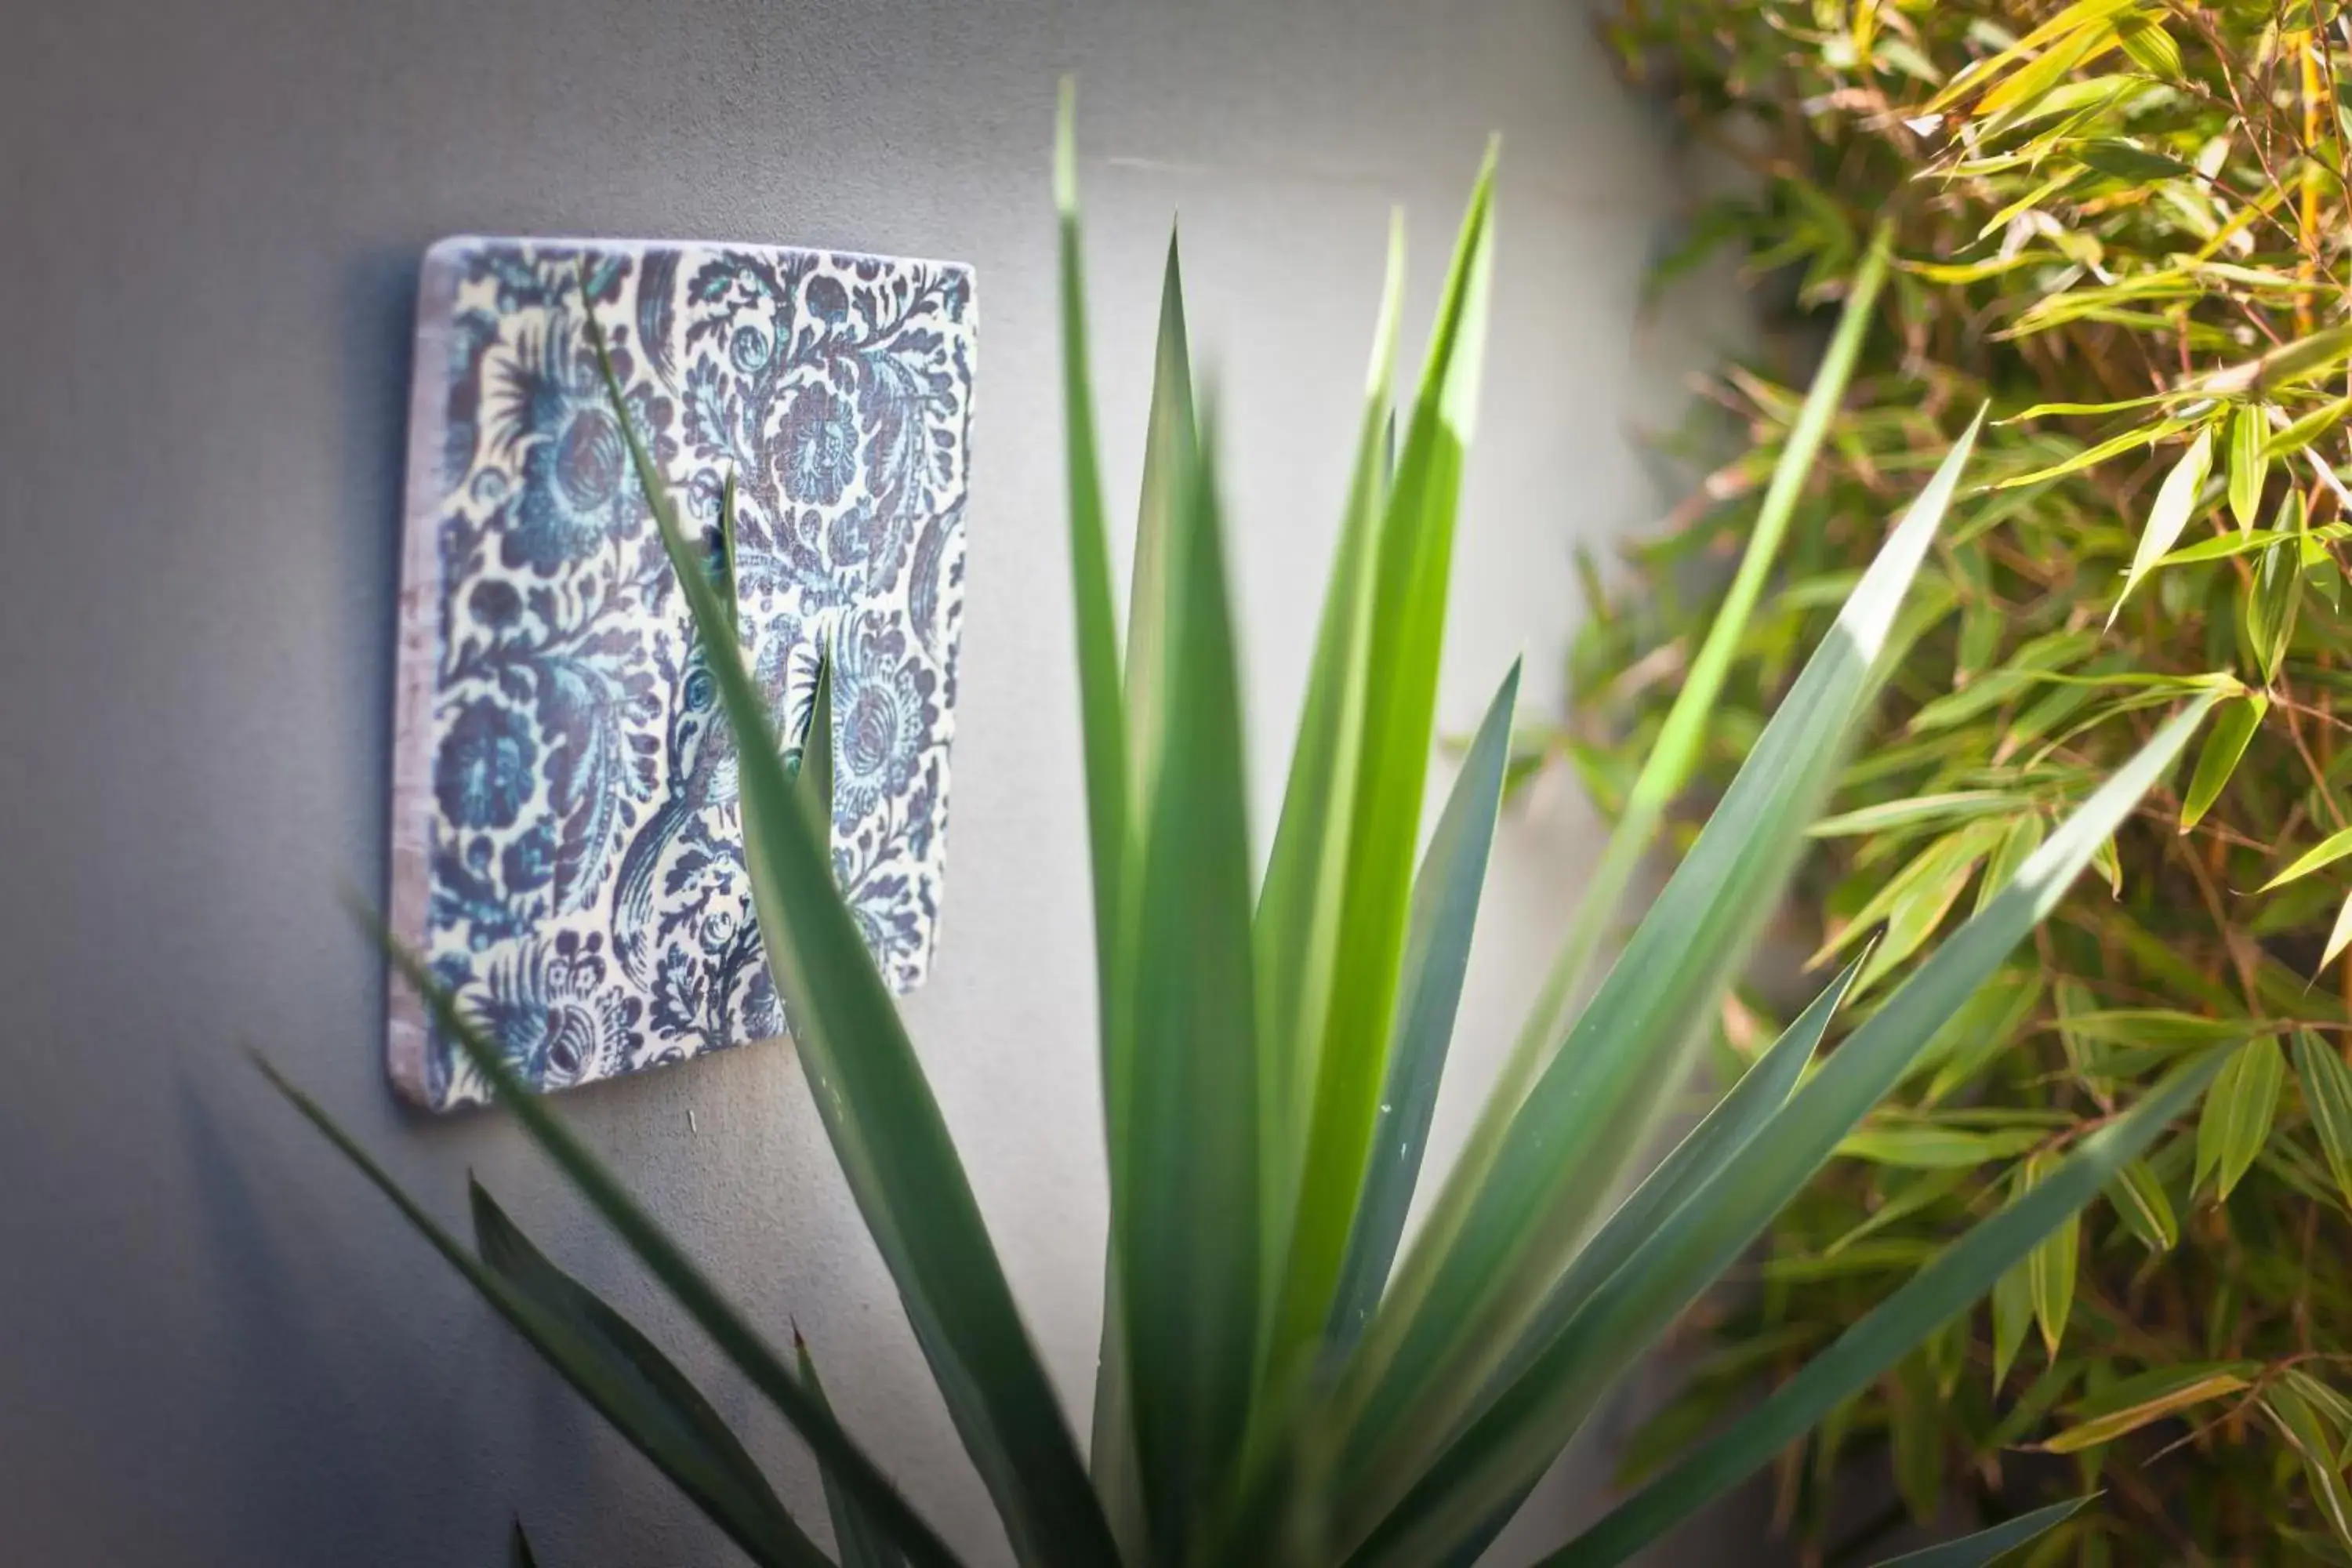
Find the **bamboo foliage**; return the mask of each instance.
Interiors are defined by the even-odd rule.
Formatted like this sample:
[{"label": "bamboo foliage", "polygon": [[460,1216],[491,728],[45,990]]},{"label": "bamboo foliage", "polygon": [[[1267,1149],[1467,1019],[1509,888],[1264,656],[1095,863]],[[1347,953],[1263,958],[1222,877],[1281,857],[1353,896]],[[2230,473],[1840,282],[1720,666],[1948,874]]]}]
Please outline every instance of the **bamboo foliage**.
[{"label": "bamboo foliage", "polygon": [[[2340,1519],[2352,1298],[2328,1260],[2352,1241],[2352,1197],[2337,1175],[2352,989],[2345,585],[2352,399],[2351,21],[2338,5],[2126,0],[1825,3],[1632,0],[1617,29],[1630,70],[1674,97],[1694,135],[1753,179],[1701,213],[1660,281],[1727,243],[1805,309],[1878,295],[1877,331],[1822,438],[1780,377],[1741,365],[1717,389],[1745,438],[1599,610],[1572,659],[1573,710],[1543,749],[1628,813],[1683,658],[1720,623],[1705,559],[1785,528],[1788,542],[1702,740],[1697,794],[1720,788],[1787,683],[1795,658],[1874,549],[1857,510],[1902,492],[1986,403],[1972,479],[1914,595],[1918,610],[1879,736],[1840,778],[1796,905],[1823,963],[1883,931],[1852,1017],[1864,1021],[2013,862],[2193,690],[2221,702],[2186,784],[2153,791],[2042,931],[1994,976],[1971,1028],[1952,1033],[1776,1224],[1762,1289],[1688,1393],[1635,1447],[1639,1471],[1748,1385],[1769,1386],[1901,1284],[1927,1247],[2025,1189],[2190,1049],[2232,1050],[2213,1094],[1975,1311],[1927,1343],[1779,1468],[1781,1516],[1821,1550],[1842,1456],[1891,1465],[1918,1513],[1954,1495],[2017,1509],[2098,1485],[2102,1495],[2053,1531],[2051,1561],[2352,1561]],[[1822,443],[1791,528],[1759,499],[1783,450]]]}]

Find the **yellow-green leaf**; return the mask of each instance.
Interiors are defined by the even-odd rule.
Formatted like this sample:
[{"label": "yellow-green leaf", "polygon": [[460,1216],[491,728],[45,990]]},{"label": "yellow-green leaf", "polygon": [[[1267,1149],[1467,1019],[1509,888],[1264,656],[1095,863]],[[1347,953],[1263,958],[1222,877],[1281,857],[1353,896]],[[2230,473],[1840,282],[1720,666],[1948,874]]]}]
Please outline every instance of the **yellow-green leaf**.
[{"label": "yellow-green leaf", "polygon": [[2224,1365],[2206,1364],[2165,1368],[2148,1377],[2127,1380],[2095,1403],[2098,1411],[2056,1435],[2041,1446],[2048,1452],[2063,1454],[2076,1452],[2108,1442],[2187,1407],[2246,1389],[2245,1367],[2234,1363]]},{"label": "yellow-green leaf", "polygon": [[2258,516],[2270,459],[2266,445],[2267,427],[2262,405],[2250,402],[2237,408],[2231,419],[2228,499],[2232,514],[2242,532],[2252,530]]},{"label": "yellow-green leaf", "polygon": [[2213,435],[2210,426],[2202,429],[2169,471],[2159,489],[2124,583],[2107,621],[2110,626],[2131,592],[2159,559],[2170,551],[2195,511],[2210,473]]},{"label": "yellow-green leaf", "polygon": [[2223,704],[2201,748],[2184,801],[2178,831],[2188,834],[2208,812],[2234,771],[2267,710],[2269,699],[2261,693],[2252,693]]},{"label": "yellow-green leaf", "polygon": [[2283,1059],[2275,1037],[2263,1036],[2239,1047],[2221,1069],[2206,1097],[2198,1126],[2196,1155],[2197,1184],[2201,1186],[2209,1175],[2214,1180],[2216,1197],[2225,1201],[2260,1152],[2272,1126],[2283,1078]]},{"label": "yellow-green leaf", "polygon": [[1965,1168],[2021,1153],[2043,1140],[2043,1131],[2032,1128],[1979,1131],[1931,1122],[1869,1124],[1847,1135],[1836,1147],[1837,1155],[1877,1164],[1907,1169]]},{"label": "yellow-green leaf", "polygon": [[2321,959],[2319,968],[2324,969],[2339,956],[2352,939],[2352,899],[2347,899],[2345,904],[2340,908]]},{"label": "yellow-green leaf", "polygon": [[2168,416],[2098,443],[2053,464],[2000,479],[1986,488],[1992,490],[2003,490],[2057,479],[2088,468],[2126,451],[2152,444],[2188,427],[2193,421],[2182,416]]},{"label": "yellow-green leaf", "polygon": [[2323,436],[2341,426],[2352,413],[2352,395],[2337,398],[2297,418],[2270,437],[2264,447],[2264,457],[2274,459],[2289,456],[2307,447]]},{"label": "yellow-green leaf", "polygon": [[2347,828],[2331,835],[2276,875],[2258,890],[2266,892],[2296,880],[2352,853],[2352,828]]},{"label": "yellow-green leaf", "polygon": [[2118,17],[2116,26],[2120,43],[2127,57],[2147,73],[2163,80],[2177,81],[2182,77],[2182,58],[2179,46],[2160,24],[2142,12]]}]

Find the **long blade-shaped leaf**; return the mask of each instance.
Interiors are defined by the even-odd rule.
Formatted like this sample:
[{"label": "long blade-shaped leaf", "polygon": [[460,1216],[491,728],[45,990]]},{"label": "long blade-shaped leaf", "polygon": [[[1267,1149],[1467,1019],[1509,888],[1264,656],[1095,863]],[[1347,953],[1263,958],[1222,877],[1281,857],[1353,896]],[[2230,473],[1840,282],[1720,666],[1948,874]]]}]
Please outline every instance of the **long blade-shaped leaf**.
[{"label": "long blade-shaped leaf", "polygon": [[1169,556],[1178,546],[1186,520],[1176,514],[1188,486],[1181,472],[1195,463],[1198,439],[1178,237],[1171,228],[1165,258],[1130,584],[1125,700],[1129,719],[1129,777],[1139,811],[1158,761],[1150,749],[1164,737],[1142,716],[1167,696],[1153,684],[1166,674],[1143,651],[1164,644],[1171,632],[1159,620],[1171,610],[1167,582],[1176,564]]},{"label": "long blade-shaped leaf", "polygon": [[1494,1386],[1506,1386],[1681,1206],[1716,1177],[1782,1110],[1870,955],[1866,950],[1823,988],[1757,1062],[1617,1208],[1583,1247],[1550,1290],[1513,1354],[1495,1373]]},{"label": "long blade-shaped leaf", "polygon": [[1493,148],[1473,189],[1443,297],[1417,401],[1391,486],[1378,545],[1361,748],[1334,970],[1349,980],[1332,994],[1318,1057],[1314,1099],[1271,1360],[1277,1371],[1320,1342],[1329,1317],[1364,1177],[1390,1043],[1430,748],[1454,523],[1464,457],[1475,425],[1491,282]]},{"label": "long blade-shaped leaf", "polygon": [[[1070,552],[1089,838],[1097,963],[1097,1030],[1107,1142],[1117,1137],[1111,1121],[1124,1099],[1125,1055],[1118,1034],[1116,999],[1124,993],[1116,973],[1121,900],[1119,884],[1128,839],[1128,743],[1120,657],[1094,423],[1083,278],[1083,252],[1076,166],[1074,81],[1066,76],[1061,82],[1055,130],[1055,167]],[[1118,1275],[1116,1215],[1105,1258],[1105,1305],[1092,1424],[1091,1463],[1096,1483],[1119,1542],[1131,1558],[1143,1549],[1139,1479],[1137,1476]]]},{"label": "long blade-shaped leaf", "polygon": [[793,772],[795,789],[804,811],[829,844],[833,821],[835,745],[833,691],[834,661],[829,649],[820,656],[812,694],[809,714]]},{"label": "long blade-shaped leaf", "polygon": [[2044,1534],[2073,1516],[2091,1500],[2083,1497],[2046,1506],[1968,1536],[1882,1562],[1876,1568],[1981,1568],[2009,1552]]},{"label": "long blade-shaped leaf", "polygon": [[1389,1068],[1374,1132],[1371,1157],[1334,1310],[1328,1342],[1341,1352],[1353,1345],[1386,1284],[1416,1184],[1457,1011],[1501,797],[1520,668],[1515,660],[1468,748],[1414,882],[1412,920]]},{"label": "long blade-shaped leaf", "polygon": [[1466,1411],[1601,1209],[1601,1199],[1651,1132],[1666,1097],[1685,1081],[1698,1024],[1767,921],[1860,718],[1885,673],[1878,666],[1903,597],[1950,498],[1973,440],[1973,426],[1906,514],[1759,741],[1714,816],[1511,1122],[1489,1171],[1431,1273],[1426,1291],[1384,1302],[1341,1392],[1361,1414],[1350,1499],[1370,1510],[1391,1504]]},{"label": "long blade-shaped leaf", "polygon": [[530,1546],[527,1535],[519,1519],[512,1522],[509,1540],[509,1568],[536,1568],[536,1560]]},{"label": "long blade-shaped leaf", "polygon": [[1091,393],[1074,131],[1075,85],[1066,76],[1061,82],[1055,151],[1069,539],[1097,944],[1097,975],[1108,1097],[1110,1001],[1117,994],[1113,973],[1118,898],[1116,883],[1126,837],[1127,747],[1120,655]]},{"label": "long blade-shaped leaf", "polygon": [[1250,928],[1251,895],[1238,684],[1213,467],[1204,448],[1190,469],[1165,474],[1167,530],[1155,584],[1165,596],[1139,619],[1130,655],[1131,718],[1149,772],[1137,773],[1137,856],[1123,877],[1132,901],[1119,969],[1129,987],[1132,1100],[1114,1157],[1125,1178],[1119,1253],[1128,1368],[1149,1529],[1157,1557],[1177,1563],[1192,1552],[1239,1463],[1257,1365],[1259,1294],[1257,1070]]},{"label": "long blade-shaped leaf", "polygon": [[[477,1258],[423,1210],[339,1123],[258,1055],[255,1061],[269,1082],[353,1164],[551,1366],[758,1563],[823,1568],[825,1558],[785,1514],[761,1480],[753,1490],[732,1458],[709,1447],[703,1426],[671,1396],[683,1379],[650,1381],[644,1362],[617,1349],[613,1338]],[[914,1532],[928,1534],[900,1503],[898,1509]],[[868,1463],[867,1473],[884,1494],[890,1489]],[[942,1546],[928,1562],[952,1563]]]},{"label": "long blade-shaped leaf", "polygon": [[[905,1558],[889,1543],[887,1534],[872,1521],[831,1470],[821,1467],[821,1481],[835,1538],[835,1551],[841,1568],[899,1568]],[[813,1398],[831,1414],[831,1406],[806,1342],[795,1327],[793,1340],[796,1369]]]},{"label": "long blade-shaped leaf", "polygon": [[2309,1031],[2297,1031],[2294,1039],[2295,1064],[2308,1113],[2328,1167],[2346,1203],[2352,1205],[2352,1071],[2329,1043]]},{"label": "long blade-shaped leaf", "polygon": [[609,1356],[619,1377],[641,1382],[650,1400],[665,1410],[753,1508],[768,1539],[789,1540],[800,1535],[748,1451],[690,1381],[637,1329],[599,1298],[554,1266],[518,1228],[478,1180],[468,1183],[477,1249],[483,1262],[549,1314],[576,1330],[583,1340]]},{"label": "long blade-shaped leaf", "polygon": [[1816,454],[1844,396],[1886,274],[1891,247],[1885,233],[1877,236],[1853,281],[1833,338],[1778,459],[1735,578],[1633,786],[1598,865],[1586,884],[1570,926],[1454,1166],[1449,1174],[1399,1276],[1395,1295],[1410,1305],[1428,1288],[1436,1261],[1458,1230],[1517,1110],[1571,1021],[1570,1004],[1580,993],[1635,870],[1647,854],[1667,807],[1684,790],[1696,763],[1705,730],[1783,540]]},{"label": "long blade-shaped leaf", "polygon": [[[1866,958],[1866,952],[1847,965],[1610,1216],[1552,1288],[1527,1333],[1490,1379],[1485,1405],[1502,1394],[1654,1230],[1769,1121],[1789,1098]],[[1501,1533],[1535,1488],[1532,1479],[1488,1514],[1487,1522],[1453,1550],[1445,1560],[1454,1568],[1470,1568]]]},{"label": "long blade-shaped leaf", "polygon": [[1771,1460],[1772,1456],[1883,1373],[1927,1334],[1974,1302],[2053,1229],[2076,1212],[2191,1103],[2221,1065],[2222,1052],[2210,1051],[2152,1089],[2132,1110],[2092,1134],[2047,1178],[1948,1247],[1763,1402],[1546,1562],[1546,1568],[1601,1568],[1624,1561],[1703,1505]]},{"label": "long blade-shaped leaf", "polygon": [[2192,702],[2099,789],[2021,866],[2011,885],[1936,952],[1822,1066],[1764,1129],[1740,1147],[1680,1208],[1648,1235],[1628,1260],[1465,1432],[1385,1529],[1381,1539],[1399,1542],[1390,1561],[1412,1561],[1484,1517],[1483,1510],[1538,1476],[1574,1433],[1622,1368],[1746,1248],[1877,1102],[1902,1079],[1943,1026],[2056,903],[2096,851],[2177,758],[2213,700]]},{"label": "long blade-shaped leaf", "polygon": [[[725,612],[681,531],[664,480],[630,418],[593,310],[588,327],[618,423],[703,646],[736,739],[747,868],[764,945],[813,1095],[849,1185],[894,1280],[948,1408],[1023,1562],[1099,1563],[1112,1552],[1108,1526],[1050,1384],[1024,1330],[958,1155],[875,959],[835,883],[827,844],[795,795],[761,695],[730,632]],[[772,1350],[742,1325],[707,1281],[592,1156],[519,1085],[485,1040],[452,1029],[513,1111],[615,1228],[772,1400],[832,1429]]]},{"label": "long blade-shaped leaf", "polygon": [[1346,509],[1323,606],[1284,799],[1254,928],[1258,992],[1265,1179],[1262,1205],[1271,1285],[1279,1281],[1319,1047],[1330,1001],[1365,710],[1378,526],[1387,503],[1394,349],[1403,277],[1402,217],[1391,220],[1386,275],[1367,376],[1366,403]]}]

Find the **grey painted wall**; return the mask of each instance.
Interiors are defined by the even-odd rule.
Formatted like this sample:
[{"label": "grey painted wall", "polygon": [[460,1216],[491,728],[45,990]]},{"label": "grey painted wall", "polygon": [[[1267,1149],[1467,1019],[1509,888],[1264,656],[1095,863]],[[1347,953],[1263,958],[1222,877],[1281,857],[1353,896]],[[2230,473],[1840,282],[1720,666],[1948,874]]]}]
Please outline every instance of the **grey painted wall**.
[{"label": "grey painted wall", "polygon": [[[806,1505],[813,1479],[794,1446],[602,1238],[500,1118],[424,1124],[398,1111],[382,1079],[380,965],[335,906],[338,887],[381,888],[395,546],[413,275],[423,247],[450,231],[726,237],[957,257],[979,268],[982,347],[963,679],[943,946],[911,1021],[1034,1331],[1074,1408],[1090,1388],[1104,1199],[1096,1117],[1078,774],[1064,586],[1045,153],[1054,79],[1079,68],[1103,420],[1119,489],[1136,471],[1159,248],[1181,208],[1201,356],[1223,389],[1264,833],[1340,493],[1388,206],[1404,205],[1416,261],[1407,325],[1417,342],[1460,199],[1489,127],[1507,133],[1495,343],[1458,562],[1444,714],[1465,726],[1514,652],[1528,652],[1530,700],[1549,702],[1573,605],[1568,545],[1646,521],[1660,505],[1631,435],[1672,420],[1682,378],[1735,319],[1636,322],[1637,280],[1675,188],[1658,128],[1615,87],[1585,19],[1567,0],[1177,5],[676,3],[16,0],[0,32],[0,518],[8,548],[0,570],[0,1559],[35,1564],[495,1562],[509,1510],[528,1517],[553,1564],[724,1562],[726,1546],[572,1399],[240,1062],[242,1043],[266,1047],[452,1219],[473,1169],[566,1260],[675,1343]],[[850,1425],[872,1436],[921,1505],[987,1558],[1003,1551],[834,1168],[788,1050],[763,1048],[570,1098],[564,1109],[762,1321],[811,1333]],[[1556,795],[1508,828],[1440,1142],[1457,1136],[1594,844],[1583,809]],[[1538,1523],[1590,1507],[1591,1461],[1572,1462]]]}]

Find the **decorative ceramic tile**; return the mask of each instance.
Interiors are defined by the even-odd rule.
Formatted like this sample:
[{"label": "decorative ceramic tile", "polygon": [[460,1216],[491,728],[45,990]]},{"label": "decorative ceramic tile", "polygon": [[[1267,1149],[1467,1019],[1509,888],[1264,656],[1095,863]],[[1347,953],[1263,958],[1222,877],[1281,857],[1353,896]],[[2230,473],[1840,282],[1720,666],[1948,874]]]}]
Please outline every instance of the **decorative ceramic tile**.
[{"label": "decorative ceramic tile", "polygon": [[[687,516],[715,544],[722,482],[737,476],[741,631],[782,733],[804,724],[819,646],[835,650],[835,871],[894,986],[911,988],[927,969],[938,914],[961,607],[974,318],[971,271],[958,265],[768,247],[459,237],[434,247],[423,267],[412,411],[394,760],[392,921],[531,1083],[553,1089],[779,1034],[784,1022],[764,963],[742,869],[732,742],[585,336],[581,279],[612,348],[628,407]],[[390,1073],[404,1095],[436,1110],[484,1099],[484,1087],[403,987],[393,987]]]}]

